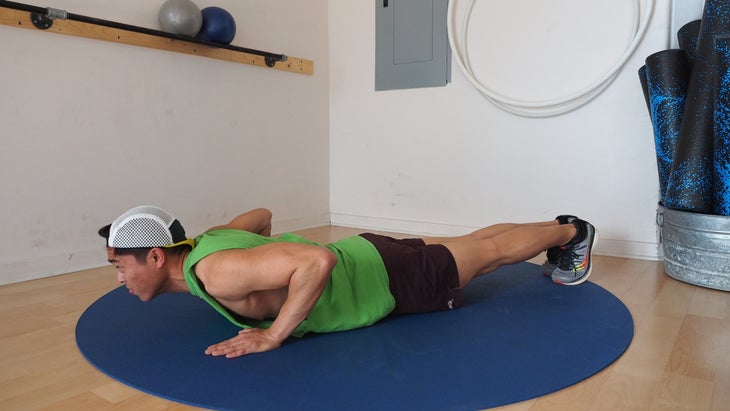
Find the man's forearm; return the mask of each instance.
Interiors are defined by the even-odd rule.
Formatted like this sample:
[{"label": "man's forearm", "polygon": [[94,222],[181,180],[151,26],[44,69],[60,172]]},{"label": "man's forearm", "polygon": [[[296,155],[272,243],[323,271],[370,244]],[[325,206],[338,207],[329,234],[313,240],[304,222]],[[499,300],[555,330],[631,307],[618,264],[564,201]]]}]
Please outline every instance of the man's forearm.
[{"label": "man's forearm", "polygon": [[322,253],[307,264],[299,268],[292,274],[287,298],[276,319],[272,324],[268,331],[277,341],[282,342],[291,335],[299,324],[306,319],[320,297],[326,286],[337,259],[329,250],[323,249]]}]

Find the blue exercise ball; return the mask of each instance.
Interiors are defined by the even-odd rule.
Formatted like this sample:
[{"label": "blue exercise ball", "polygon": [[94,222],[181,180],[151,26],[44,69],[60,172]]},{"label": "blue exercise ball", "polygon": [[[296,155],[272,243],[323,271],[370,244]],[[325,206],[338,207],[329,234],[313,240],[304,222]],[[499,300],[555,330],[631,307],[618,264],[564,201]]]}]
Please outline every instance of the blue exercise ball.
[{"label": "blue exercise ball", "polygon": [[212,6],[201,9],[201,12],[203,20],[202,25],[196,37],[201,40],[211,41],[228,44],[232,41],[236,33],[236,24],[232,15],[224,9],[219,7]]},{"label": "blue exercise ball", "polygon": [[160,25],[163,31],[176,34],[191,36],[195,36],[201,28],[203,21],[202,13],[198,6],[190,0],[166,0],[160,8],[158,15]]}]

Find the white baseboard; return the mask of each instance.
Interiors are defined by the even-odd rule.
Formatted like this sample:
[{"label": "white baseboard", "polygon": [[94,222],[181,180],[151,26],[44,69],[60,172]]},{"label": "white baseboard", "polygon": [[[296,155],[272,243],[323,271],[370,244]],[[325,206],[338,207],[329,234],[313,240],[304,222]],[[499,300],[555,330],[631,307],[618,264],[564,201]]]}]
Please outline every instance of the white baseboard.
[{"label": "white baseboard", "polygon": [[660,250],[660,244],[652,243],[600,238],[595,253],[599,255],[611,256],[636,259],[658,261],[663,260]]},{"label": "white baseboard", "polygon": [[103,247],[92,250],[88,250],[76,252],[69,254],[50,256],[28,260],[23,260],[7,262],[0,262],[0,285],[3,285],[53,276],[83,270],[100,267],[108,264],[106,253]]},{"label": "white baseboard", "polygon": [[[427,236],[450,236],[466,234],[482,227],[439,224],[415,221],[369,217],[332,213],[330,217],[331,224],[368,230],[384,231]],[[655,243],[600,238],[595,250],[596,255],[612,256],[636,259],[661,261],[659,244]]]},{"label": "white baseboard", "polygon": [[330,217],[331,224],[337,226],[342,226],[362,229],[367,230],[382,231],[406,234],[411,234],[423,236],[453,236],[462,235],[474,231],[480,227],[464,226],[416,221],[362,216],[332,213]]},{"label": "white baseboard", "polygon": [[330,224],[330,213],[323,213],[323,214],[293,219],[283,220],[272,220],[272,233],[276,234],[301,230],[331,225]]}]

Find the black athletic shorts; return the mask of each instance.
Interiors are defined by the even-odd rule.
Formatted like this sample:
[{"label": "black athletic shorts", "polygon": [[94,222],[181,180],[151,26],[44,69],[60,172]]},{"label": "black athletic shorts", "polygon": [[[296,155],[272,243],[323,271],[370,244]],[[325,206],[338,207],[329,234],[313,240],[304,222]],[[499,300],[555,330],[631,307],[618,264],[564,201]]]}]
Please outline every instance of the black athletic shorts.
[{"label": "black athletic shorts", "polygon": [[396,300],[396,306],[392,314],[402,314],[438,311],[457,308],[463,304],[463,293],[459,286],[458,270],[453,255],[444,245],[426,245],[422,239],[395,239],[390,237],[369,233],[359,235],[373,244],[383,260],[389,278],[390,290]]}]

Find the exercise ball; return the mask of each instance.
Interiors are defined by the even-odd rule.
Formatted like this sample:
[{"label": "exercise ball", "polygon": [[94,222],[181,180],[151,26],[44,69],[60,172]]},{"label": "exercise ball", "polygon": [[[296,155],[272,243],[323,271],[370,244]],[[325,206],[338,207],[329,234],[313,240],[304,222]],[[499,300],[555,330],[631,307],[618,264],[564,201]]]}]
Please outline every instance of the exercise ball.
[{"label": "exercise ball", "polygon": [[158,16],[160,24],[163,31],[176,34],[191,36],[195,36],[201,28],[203,21],[201,11],[197,5],[190,0],[166,0],[160,8]]},{"label": "exercise ball", "polygon": [[236,33],[236,24],[232,15],[224,9],[219,7],[212,6],[201,9],[201,12],[203,20],[202,25],[196,37],[201,40],[211,41],[228,44],[232,41]]}]

